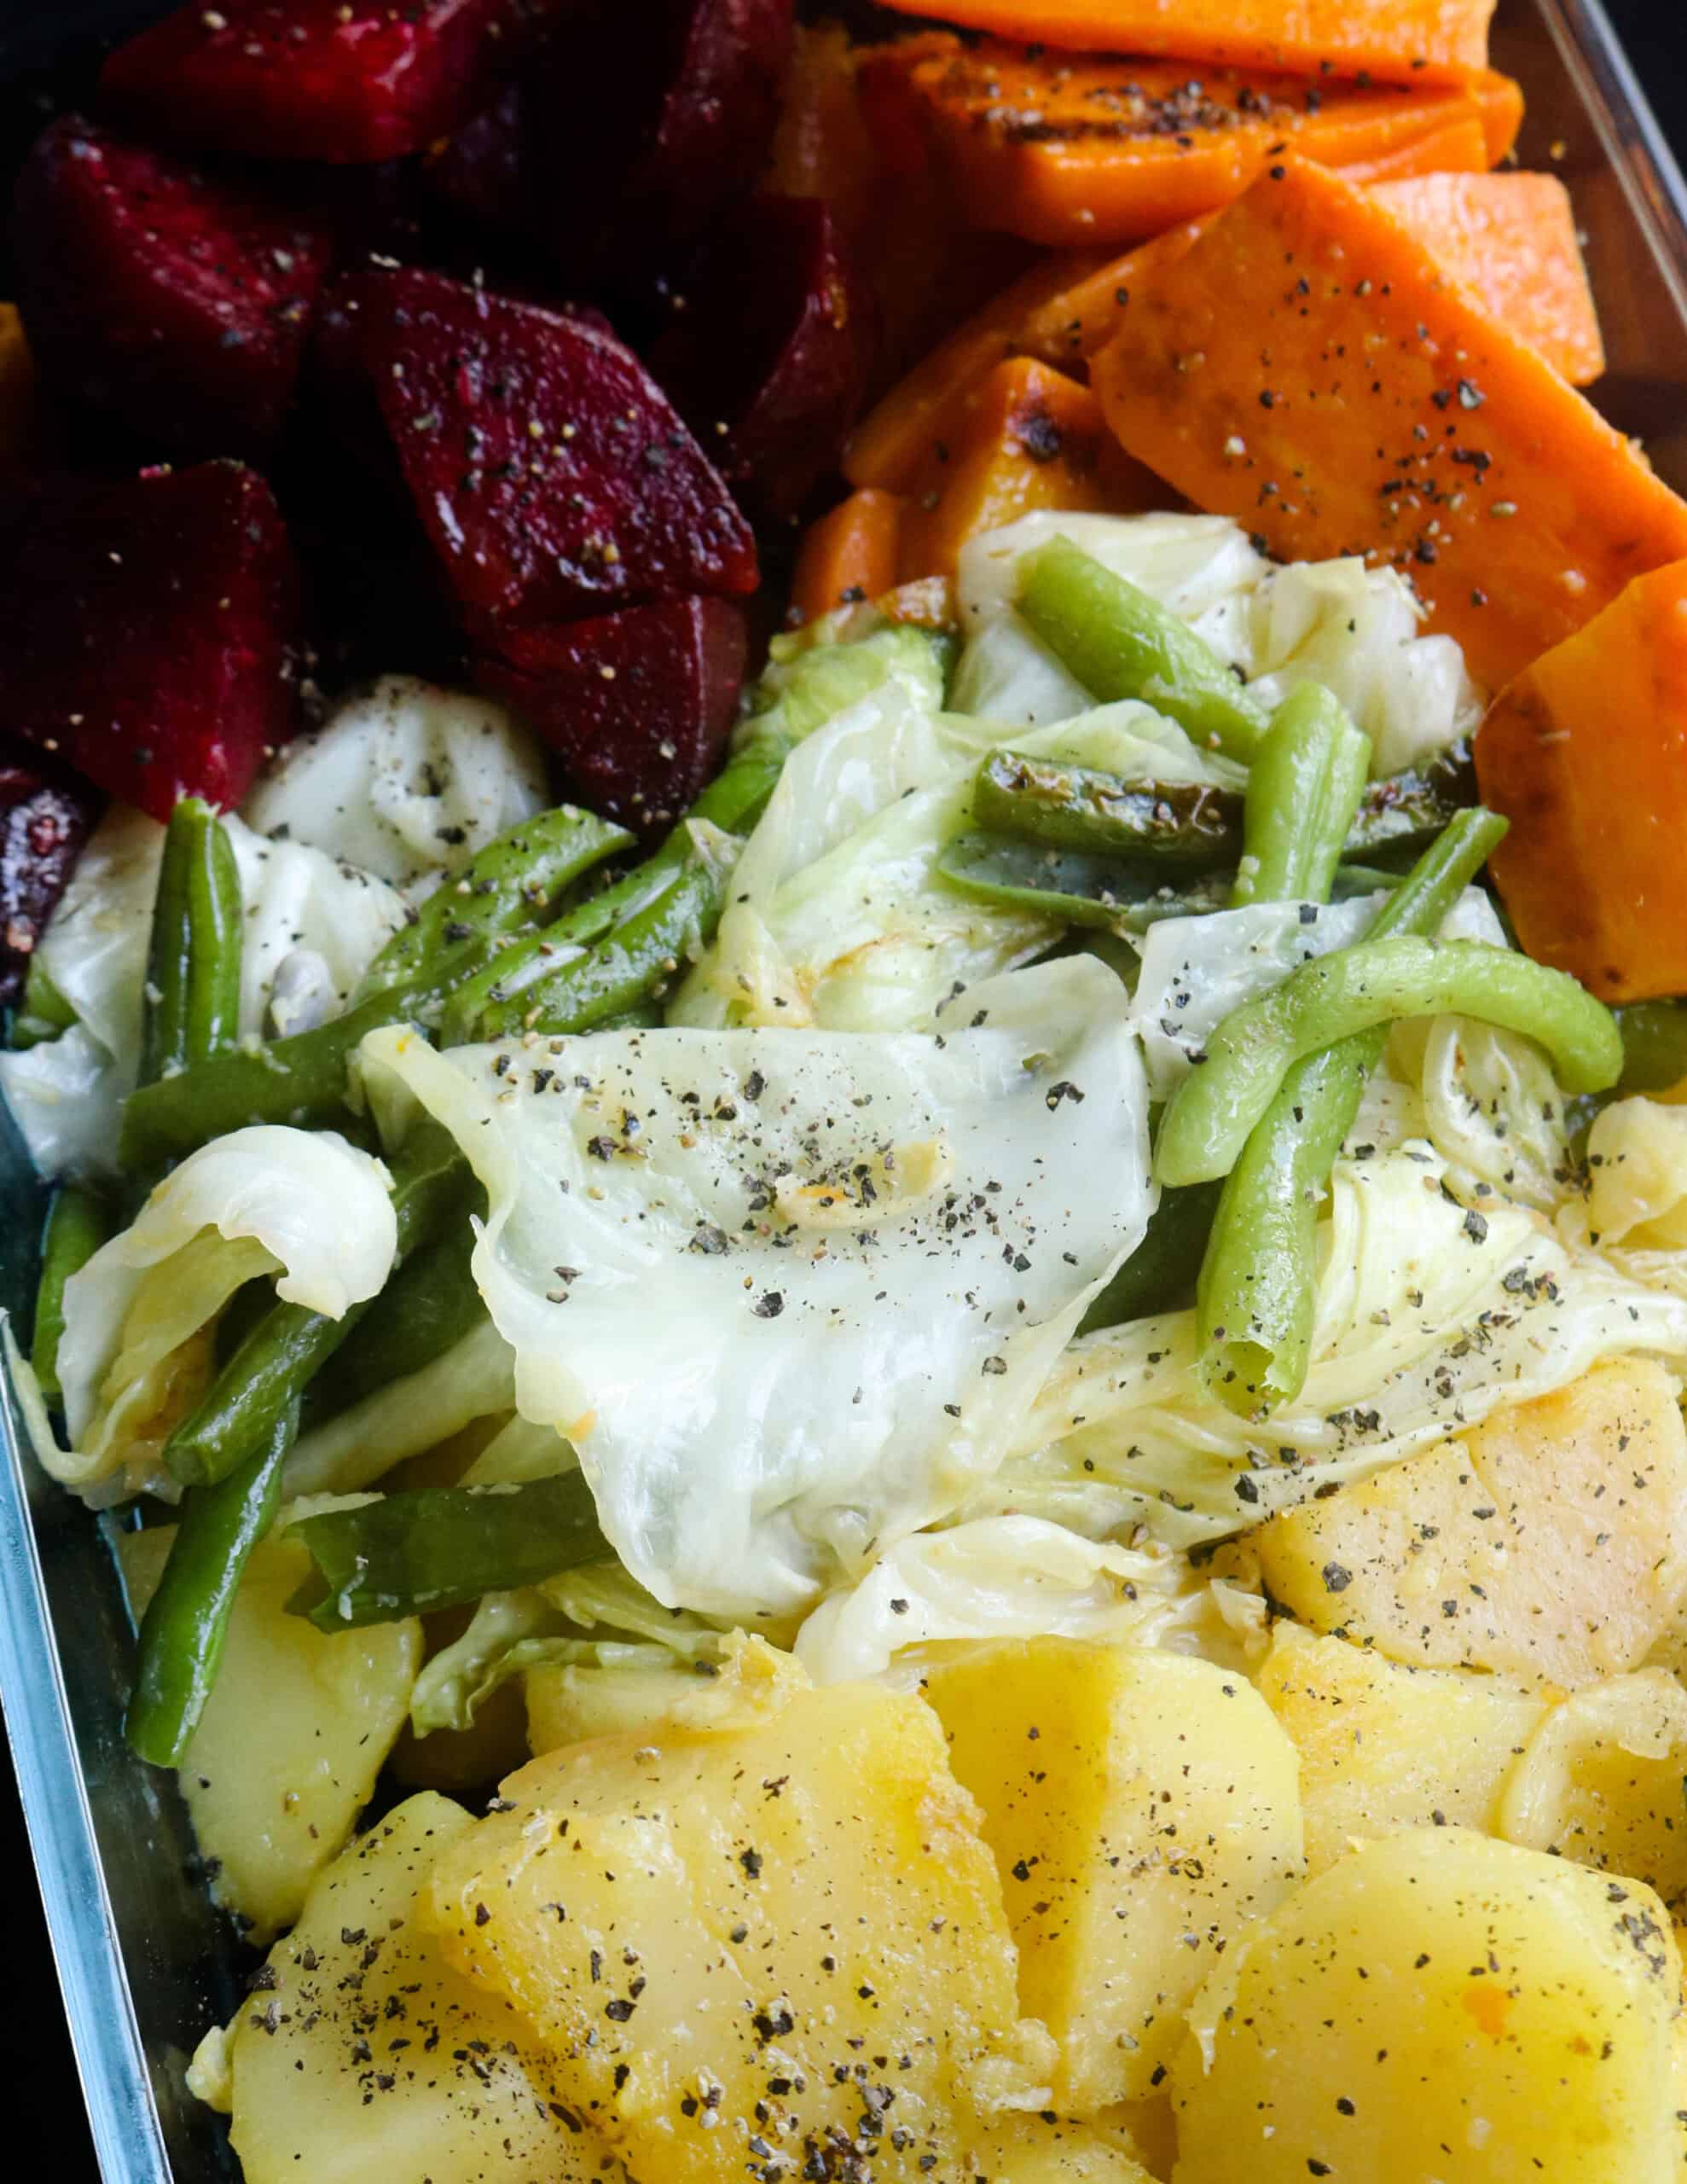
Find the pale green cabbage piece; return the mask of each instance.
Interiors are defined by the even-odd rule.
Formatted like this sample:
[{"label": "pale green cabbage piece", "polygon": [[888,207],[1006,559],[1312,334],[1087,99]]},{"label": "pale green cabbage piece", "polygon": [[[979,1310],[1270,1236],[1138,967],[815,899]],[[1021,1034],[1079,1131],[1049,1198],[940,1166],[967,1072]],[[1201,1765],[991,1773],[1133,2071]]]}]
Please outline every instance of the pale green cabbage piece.
[{"label": "pale green cabbage piece", "polygon": [[289,1496],[355,1491],[372,1484],[399,1463],[439,1443],[477,1420],[511,1411],[514,1406],[514,1361],[510,1348],[488,1317],[427,1366],[379,1390],[302,1436],[288,1457],[284,1482]]}]

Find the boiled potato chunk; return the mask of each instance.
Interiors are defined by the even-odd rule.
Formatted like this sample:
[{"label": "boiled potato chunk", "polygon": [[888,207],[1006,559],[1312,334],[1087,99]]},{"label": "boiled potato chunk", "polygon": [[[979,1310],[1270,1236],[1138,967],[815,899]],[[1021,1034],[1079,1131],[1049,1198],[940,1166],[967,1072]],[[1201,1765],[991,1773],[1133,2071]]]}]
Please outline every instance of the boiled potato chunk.
[{"label": "boiled potato chunk", "polygon": [[[287,1603],[311,1574],[311,1560],[302,1544],[282,1533],[263,1541],[252,1555],[238,1592],[216,1682],[179,1772],[200,1852],[212,1869],[214,1894],[264,1943],[297,1918],[310,1884],[345,1844],[405,1721],[422,1653],[421,1625],[414,1618],[330,1635],[287,1612]],[[161,1577],[175,1527],[120,1535],[118,1550],[132,1609],[138,1621]]]},{"label": "boiled potato chunk", "polygon": [[1303,1869],[1295,1749],[1245,1678],[1200,1660],[1163,1653],[1045,1638],[974,1647],[928,1672],[924,1688],[943,1724],[956,1778],[979,1799],[1020,1955],[1020,1996],[1027,2013],[1048,2025],[1060,2049],[1054,2104],[1076,2117],[1147,2094],[1183,2036],[1182,2011],[1242,1923],[1272,1908]]},{"label": "boiled potato chunk", "polygon": [[807,1686],[806,1676],[791,1654],[774,1648],[760,1637],[734,1631],[723,1640],[719,1660],[707,1663],[707,1673],[675,1656],[652,1662],[650,1646],[622,1647],[622,1658],[590,1664],[533,1668],[525,1674],[528,1741],[534,1756],[593,1738],[681,1726],[699,1728],[750,1727],[770,1716]]},{"label": "boiled potato chunk", "polygon": [[1466,1670],[1412,1668],[1337,1638],[1316,1636],[1284,1622],[1276,1627],[1271,1653],[1257,1672],[1258,1688],[1298,1751],[1307,1872],[1320,1873],[1344,1852],[1351,1838],[1382,1836],[1408,1828],[1452,1824],[1496,1833],[1500,1795],[1519,1755],[1550,1711],[1550,1701],[1522,1684]]},{"label": "boiled potato chunk", "polygon": [[1138,2158],[1126,2134],[1088,2124],[1075,2124],[1039,2115],[1016,2118],[972,2150],[969,2179],[983,2179],[983,2184],[1155,2184],[1151,2174]]},{"label": "boiled potato chunk", "polygon": [[277,1945],[234,2024],[229,2048],[233,2141],[247,2184],[578,2184],[604,2176],[605,2149],[583,2129],[568,2128],[529,2033],[512,2009],[453,1972],[415,1913],[415,1896],[436,1857],[474,1827],[465,1809],[430,1792],[410,1798],[351,1849],[316,1883],[296,1930]]},{"label": "boiled potato chunk", "polygon": [[507,1803],[449,1849],[431,1879],[426,1913],[449,1960],[488,1995],[515,2003],[548,2047],[565,2104],[601,2128],[633,2174],[666,2184],[739,2184],[780,2157],[796,2175],[863,2140],[878,2184],[959,2176],[958,2158],[996,2105],[1046,2107],[1052,2046],[1041,2027],[1019,2020],[1015,1956],[994,1862],[979,1836],[977,1809],[948,1770],[940,1724],[921,1699],[870,1685],[797,1690],[764,1722],[727,1730],[677,1726],[577,1745],[533,1761],[501,1786]]},{"label": "boiled potato chunk", "polygon": [[1498,1815],[1498,1830],[1511,1841],[1645,1882],[1674,1908],[1687,1895],[1687,1691],[1666,1670],[1652,1669],[1586,1688],[1551,1710],[1509,1778]]},{"label": "boiled potato chunk", "polygon": [[1673,1381],[1655,1362],[1626,1358],[1602,1365],[1555,1394],[1502,1409],[1462,1439],[1427,1451],[1271,1520],[1254,1537],[1267,1589],[1298,1619],[1321,1631],[1341,1631],[1398,1659],[1435,1667],[1469,1666],[1577,1687],[1638,1665],[1673,1621],[1687,1589],[1687,1440]]},{"label": "boiled potato chunk", "polygon": [[1681,1970],[1666,1912],[1651,1891],[1463,1830],[1431,1828],[1365,1844],[1292,1893],[1272,1916],[1244,1935],[1197,1998],[1172,2078],[1180,2117],[1175,2184],[1303,2184],[1309,2175],[1392,2184],[1667,2184],[1678,2161],[1670,2070]]}]

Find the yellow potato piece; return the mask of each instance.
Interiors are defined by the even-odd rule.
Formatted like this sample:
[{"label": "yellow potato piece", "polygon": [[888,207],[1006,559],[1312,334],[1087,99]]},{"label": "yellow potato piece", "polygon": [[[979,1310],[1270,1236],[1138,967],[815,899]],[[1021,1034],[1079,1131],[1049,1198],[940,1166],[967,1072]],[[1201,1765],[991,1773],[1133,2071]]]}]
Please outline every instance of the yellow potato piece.
[{"label": "yellow potato piece", "polygon": [[1272,1519],[1253,1536],[1267,1589],[1299,1620],[1320,1631],[1339,1631],[1400,1660],[1435,1667],[1471,1666],[1575,1687],[1638,1666],[1673,1623],[1687,1589],[1687,1442],[1673,1380],[1654,1362],[1627,1358],[1604,1364],[1551,1396],[1501,1410],[1461,1441],[1438,1447]]},{"label": "yellow potato piece", "polygon": [[1310,2175],[1364,2184],[1667,2184],[1678,2164],[1671,2073],[1681,1968],[1666,1912],[1650,1891],[1459,1829],[1398,1833],[1359,1847],[1298,1890],[1234,1946],[1191,2011],[1191,2034],[1173,2069],[1180,2136],[1174,2184],[1304,2184]]},{"label": "yellow potato piece", "polygon": [[795,2169],[863,2140],[879,2184],[959,2176],[959,2156],[994,2106],[1047,2107],[1052,2047],[1042,2028],[1019,2019],[1013,1949],[994,1862],[979,1836],[977,1808],[950,1774],[938,1721],[921,1699],[867,1685],[797,1691],[767,1722],[727,1730],[679,1728],[581,1744],[532,1762],[501,1786],[507,1803],[449,1849],[432,1877],[426,1911],[449,1960],[486,1993],[515,2003],[548,2047],[567,2104],[600,2127],[634,2174],[667,2184],[736,2184],[780,2154]]},{"label": "yellow potato piece", "polygon": [[1053,2033],[1061,2053],[1054,2085],[1056,2107],[1076,2117],[1149,2094],[1182,2036],[1182,2011],[1242,1923],[1272,1908],[1303,1869],[1295,1749],[1244,1677],[1200,1660],[1163,1653],[1046,1638],[977,1646],[929,1671],[924,1687],[944,1727],[957,1779],[979,1799],[1019,1951],[1021,2004]]},{"label": "yellow potato piece", "polygon": [[1464,1670],[1412,1668],[1339,1638],[1316,1636],[1284,1622],[1276,1627],[1271,1653],[1257,1672],[1258,1688],[1298,1751],[1307,1872],[1319,1873],[1344,1852],[1351,1840],[1434,1825],[1463,1825],[1496,1833],[1500,1795],[1519,1756],[1550,1711],[1550,1700],[1521,1683]]},{"label": "yellow potato piece", "polygon": [[1584,1689],[1551,1710],[1510,1774],[1498,1814],[1498,1829],[1508,1840],[1645,1882],[1673,1908],[1687,1895],[1687,1693],[1667,1670],[1652,1669]]},{"label": "yellow potato piece", "polygon": [[703,1675],[694,1664],[675,1657],[661,1664],[548,1666],[530,1670],[525,1674],[528,1743],[535,1757],[589,1739],[673,1728],[715,1728],[751,1727],[779,1712],[793,1695],[809,1688],[807,1675],[791,1655],[772,1647],[761,1637],[733,1632],[723,1641],[719,1659]]},{"label": "yellow potato piece", "polygon": [[[329,1635],[287,1612],[287,1603],[311,1574],[311,1560],[302,1544],[284,1534],[266,1539],[253,1551],[238,1592],[217,1678],[178,1774],[200,1850],[213,1868],[212,1891],[261,1945],[297,1918],[311,1883],[344,1847],[404,1722],[422,1656],[421,1625],[415,1618]],[[119,1554],[132,1611],[139,1619],[156,1588],[176,1532],[174,1526],[119,1536]]]},{"label": "yellow potato piece", "polygon": [[1138,2158],[1127,2133],[1092,2124],[1076,2124],[1041,2117],[1016,2118],[972,2151],[968,2179],[983,2179],[983,2184],[1155,2184],[1151,2173]]},{"label": "yellow potato piece", "polygon": [[474,1826],[464,1809],[429,1792],[411,1798],[339,1859],[315,1885],[297,1928],[272,1949],[263,1975],[230,2028],[232,2137],[247,2184],[583,2184],[605,2178],[606,2152],[575,2117],[567,2122],[528,2031],[513,2010],[451,1970],[415,1913],[415,1896],[437,1856]]}]

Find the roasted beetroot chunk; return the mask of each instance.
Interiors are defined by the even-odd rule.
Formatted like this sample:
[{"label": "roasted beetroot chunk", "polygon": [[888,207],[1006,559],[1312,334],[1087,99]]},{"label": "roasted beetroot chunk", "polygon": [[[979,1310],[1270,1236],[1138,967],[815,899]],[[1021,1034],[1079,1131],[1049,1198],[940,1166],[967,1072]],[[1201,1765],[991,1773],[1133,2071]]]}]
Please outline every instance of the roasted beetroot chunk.
[{"label": "roasted beetroot chunk", "polygon": [[337,163],[374,162],[416,152],[455,126],[477,104],[530,20],[548,12],[543,0],[223,0],[214,9],[191,0],[115,50],[102,70],[100,90],[106,104],[190,143],[240,156]]},{"label": "roasted beetroot chunk", "polygon": [[563,793],[644,834],[670,825],[715,772],[735,717],[746,658],[746,631],[741,610],[717,598],[673,600],[548,629],[511,634],[497,652],[482,652],[476,665],[482,688],[525,717],[555,752]]},{"label": "roasted beetroot chunk", "polygon": [[99,799],[93,792],[58,767],[17,747],[0,744],[0,1006],[15,1000],[38,940],[66,887],[90,828]]},{"label": "roasted beetroot chunk", "polygon": [[72,392],[127,426],[158,452],[258,453],[271,442],[292,397],[329,246],[327,232],[255,194],[74,115],[51,125],[32,147],[16,185],[13,225],[21,305],[32,348],[49,387]]},{"label": "roasted beetroot chunk", "polygon": [[5,690],[8,729],[62,757],[96,786],[165,821],[179,796],[195,795],[227,808],[243,797],[267,752],[290,735],[293,727],[297,582],[288,539],[269,487],[255,472],[229,461],[152,473],[114,485],[48,487],[24,508],[9,509],[0,554],[8,613],[0,623],[0,687]]},{"label": "roasted beetroot chunk", "polygon": [[776,122],[791,47],[792,0],[597,0],[562,23],[549,48],[548,66],[525,105],[526,125],[537,140],[531,154],[542,162],[543,221],[562,266],[614,283],[699,235],[722,204],[751,188],[763,167]]},{"label": "roasted beetroot chunk", "polygon": [[728,218],[704,247],[684,284],[685,304],[650,353],[652,371],[694,426],[725,476],[769,517],[793,516],[836,458],[863,398],[874,359],[877,309],[870,291],[853,269],[832,216],[820,200],[767,197],[751,200]]},{"label": "roasted beetroot chunk", "polygon": [[471,624],[484,634],[692,592],[738,594],[753,590],[757,573],[753,537],[728,490],[664,396],[628,348],[593,324],[560,311],[491,293],[418,268],[374,267],[362,277],[359,348],[416,509]]}]

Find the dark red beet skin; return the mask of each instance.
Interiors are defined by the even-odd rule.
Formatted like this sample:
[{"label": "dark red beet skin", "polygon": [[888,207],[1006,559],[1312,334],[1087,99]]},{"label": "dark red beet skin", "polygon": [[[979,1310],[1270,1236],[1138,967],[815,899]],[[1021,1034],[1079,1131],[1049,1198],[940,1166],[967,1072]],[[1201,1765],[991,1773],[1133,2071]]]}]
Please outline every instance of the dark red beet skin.
[{"label": "dark red beet skin", "polygon": [[552,12],[552,0],[222,0],[213,8],[192,0],[116,49],[106,63],[99,84],[104,104],[194,144],[243,157],[349,163],[376,162],[422,149],[472,112],[495,76],[519,54],[531,22]]},{"label": "dark red beet skin", "polygon": [[670,825],[716,770],[735,717],[746,659],[746,632],[741,611],[720,599],[695,597],[667,601],[548,629],[511,635],[498,652],[484,651],[476,660],[480,686],[525,717],[556,753],[563,793],[644,834]]},{"label": "dark red beet skin", "polygon": [[93,791],[62,770],[14,746],[0,745],[0,1006],[15,1001],[38,938],[65,889],[90,832],[99,801]]},{"label": "dark red beet skin", "polygon": [[692,592],[738,594],[752,590],[758,578],[753,537],[727,488],[661,391],[626,346],[583,318],[476,288],[419,268],[374,267],[362,277],[359,346],[414,502],[471,625],[484,634]]},{"label": "dark red beet skin", "polygon": [[154,471],[115,485],[51,486],[9,517],[0,544],[0,578],[9,608],[0,624],[0,671],[8,729],[62,758],[98,787],[165,821],[180,796],[198,795],[224,809],[241,801],[269,750],[287,739],[294,725],[298,583],[288,539],[268,485],[252,470],[219,461],[179,471]]},{"label": "dark red beet skin", "polygon": [[18,178],[12,222],[21,307],[32,348],[48,386],[72,392],[123,422],[159,452],[259,453],[272,442],[292,397],[330,245],[326,230],[265,198],[74,115],[55,121],[34,143]]},{"label": "dark red beet skin", "polygon": [[705,242],[683,285],[684,304],[650,352],[652,370],[693,425],[723,474],[769,517],[791,517],[835,461],[863,398],[872,369],[878,311],[870,289],[853,268],[834,218],[819,200],[764,197],[746,201]]}]

